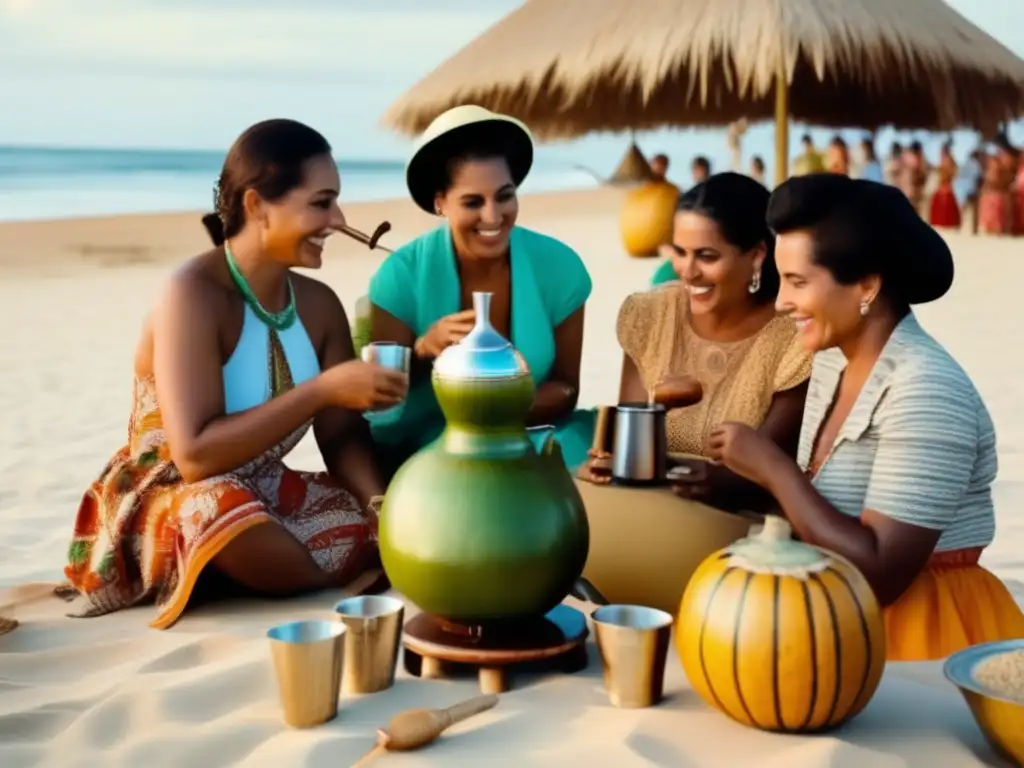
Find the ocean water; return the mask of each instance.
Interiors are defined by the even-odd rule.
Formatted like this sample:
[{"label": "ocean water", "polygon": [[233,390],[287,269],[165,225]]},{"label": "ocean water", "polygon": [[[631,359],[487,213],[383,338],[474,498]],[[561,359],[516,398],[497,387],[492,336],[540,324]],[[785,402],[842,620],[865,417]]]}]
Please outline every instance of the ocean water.
[{"label": "ocean water", "polygon": [[[0,221],[33,220],[131,213],[213,209],[213,190],[225,152],[204,150],[157,150],[0,147]],[[342,181],[342,202],[364,201],[406,196],[403,161],[337,158]],[[571,164],[538,160],[522,190],[528,192],[587,187],[595,184],[594,178]]]},{"label": "ocean water", "polygon": [[[0,145],[0,221],[43,219],[134,213],[212,209],[214,187],[226,150],[39,148]],[[625,135],[594,134],[576,141],[537,146],[534,165],[522,189],[523,193],[594,187],[596,173],[606,177],[614,171],[630,142]],[[716,172],[730,168],[731,158],[722,130],[663,130],[638,136],[639,148],[648,156],[665,151],[672,160],[668,178],[685,188],[690,184],[689,164],[694,156],[705,155]],[[342,202],[377,200],[406,196],[403,159],[336,158],[342,178]],[[743,141],[743,171],[757,154],[765,160],[769,179],[773,178],[774,130],[768,123],[753,125]],[[927,157],[934,163],[945,135],[884,130],[875,137],[878,154],[884,157],[892,141],[922,140]],[[791,155],[799,154],[799,135],[808,130],[821,150],[836,132],[794,124],[791,128]],[[976,133],[960,130],[948,136],[954,140],[954,153],[961,165],[978,142]],[[1024,145],[1024,120],[1010,126],[1010,140],[1018,146]],[[850,128],[839,132],[853,147],[863,134]]]}]

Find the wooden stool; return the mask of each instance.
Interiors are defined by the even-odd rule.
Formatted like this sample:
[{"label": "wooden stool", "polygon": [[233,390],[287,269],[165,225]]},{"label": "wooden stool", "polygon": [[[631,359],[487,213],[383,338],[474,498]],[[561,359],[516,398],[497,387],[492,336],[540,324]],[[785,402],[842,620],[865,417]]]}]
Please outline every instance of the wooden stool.
[{"label": "wooden stool", "polygon": [[424,678],[438,678],[446,676],[447,668],[456,665],[477,669],[480,688],[483,693],[501,693],[509,690],[509,669],[528,664],[532,667],[574,673],[587,667],[586,639],[588,632],[585,616],[571,606],[559,605],[543,617],[506,623],[471,626],[455,624],[430,614],[420,613],[404,626],[404,667],[409,674]]}]

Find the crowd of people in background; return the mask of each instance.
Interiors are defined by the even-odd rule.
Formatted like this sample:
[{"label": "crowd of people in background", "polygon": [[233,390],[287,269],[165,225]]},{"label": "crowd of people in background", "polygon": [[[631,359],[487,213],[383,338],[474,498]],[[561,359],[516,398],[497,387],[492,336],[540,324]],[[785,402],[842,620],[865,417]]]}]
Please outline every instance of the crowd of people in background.
[{"label": "crowd of people in background", "polygon": [[922,143],[916,140],[904,145],[895,141],[883,163],[877,156],[872,136],[861,139],[858,157],[853,157],[845,140],[840,135],[833,138],[824,152],[818,152],[809,134],[802,137],[803,151],[793,168],[796,173],[825,171],[888,183],[901,189],[921,215],[936,227],[960,229],[966,223],[971,231],[994,235],[1024,235],[1024,153],[1012,145],[1005,134],[999,134],[989,147],[982,145],[973,150],[961,166],[954,155],[952,141],[943,142],[935,163],[926,156]]},{"label": "crowd of people in background", "polygon": [[[802,135],[800,152],[792,162],[792,176],[826,172],[887,183],[900,189],[925,219],[935,228],[967,229],[974,234],[1024,236],[1024,151],[1011,143],[1005,134],[1000,133],[990,144],[981,144],[960,164],[955,157],[951,139],[943,143],[935,164],[927,158],[922,143],[916,140],[907,143],[893,142],[884,161],[878,157],[873,136],[862,137],[853,153],[843,136],[835,135],[824,150],[819,150],[809,134]],[[698,156],[691,161],[691,183],[695,186],[713,173],[708,157]],[[769,187],[763,157],[751,156],[747,169],[733,167]],[[668,156],[661,154],[651,160],[659,178],[664,178],[668,167]]]}]

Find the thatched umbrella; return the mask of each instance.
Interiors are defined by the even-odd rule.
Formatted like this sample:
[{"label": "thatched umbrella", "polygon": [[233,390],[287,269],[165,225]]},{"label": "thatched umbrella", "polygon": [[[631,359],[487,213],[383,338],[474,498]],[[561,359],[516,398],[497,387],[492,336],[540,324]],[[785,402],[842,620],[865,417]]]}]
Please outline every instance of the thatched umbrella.
[{"label": "thatched umbrella", "polygon": [[604,178],[589,168],[583,165],[575,165],[577,169],[585,172],[592,176],[601,184],[618,187],[625,187],[643,183],[653,178],[653,171],[650,164],[633,139],[612,175],[608,178]]},{"label": "thatched umbrella", "polygon": [[525,120],[540,139],[572,138],[594,131],[644,130],[668,126],[722,126],[740,118],[777,120],[776,169],[781,181],[788,167],[788,117],[816,125],[948,130],[966,126],[989,132],[997,123],[1024,114],[1024,61],[940,0],[556,0],[528,0],[428,75],[389,108],[382,122],[407,134],[418,134],[444,109],[472,102]]}]

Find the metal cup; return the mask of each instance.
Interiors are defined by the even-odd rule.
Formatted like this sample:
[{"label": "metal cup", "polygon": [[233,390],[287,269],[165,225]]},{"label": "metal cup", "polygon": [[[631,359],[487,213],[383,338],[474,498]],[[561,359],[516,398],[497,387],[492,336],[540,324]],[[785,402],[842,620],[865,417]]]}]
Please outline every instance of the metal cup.
[{"label": "metal cup", "polygon": [[667,467],[667,448],[666,411],[664,406],[641,403],[623,404],[617,406],[615,418],[612,457],[612,482],[627,485],[655,485],[664,483]]},{"label": "metal cup", "polygon": [[382,367],[408,375],[410,370],[411,348],[392,342],[371,342],[363,347],[361,351],[361,357],[364,362],[375,363]]},{"label": "metal cup", "polygon": [[383,595],[363,595],[342,600],[335,607],[335,613],[346,628],[345,637],[345,661],[342,682],[342,691],[347,694],[361,694],[378,692],[391,687],[394,682],[404,615],[404,605],[401,600]]},{"label": "metal cup", "polygon": [[268,631],[272,657],[278,683],[279,695],[285,722],[294,728],[310,728],[336,718],[345,650],[344,635],[347,631],[345,626],[332,621],[314,620],[294,622],[274,627]]},{"label": "metal cup", "polygon": [[622,708],[638,708],[655,705],[663,696],[665,669],[673,617],[664,611],[642,606],[628,605],[608,605],[596,609],[591,615],[595,630],[596,641],[602,661],[605,688],[613,705]]}]

